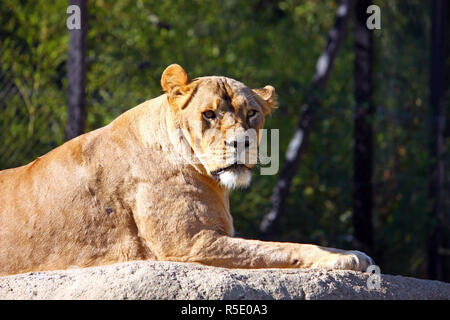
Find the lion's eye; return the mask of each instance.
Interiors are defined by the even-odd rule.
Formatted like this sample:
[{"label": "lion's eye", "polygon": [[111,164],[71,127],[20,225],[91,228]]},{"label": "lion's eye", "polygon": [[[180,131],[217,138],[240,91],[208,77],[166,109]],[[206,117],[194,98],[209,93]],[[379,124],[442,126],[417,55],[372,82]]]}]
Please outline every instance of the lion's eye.
[{"label": "lion's eye", "polygon": [[213,119],[217,118],[216,117],[215,113],[211,110],[206,110],[208,111],[203,112],[203,116],[205,119],[209,119],[209,120]]},{"label": "lion's eye", "polygon": [[252,116],[256,115],[257,111],[253,109],[251,110],[249,110],[247,114],[248,117],[254,117]]}]

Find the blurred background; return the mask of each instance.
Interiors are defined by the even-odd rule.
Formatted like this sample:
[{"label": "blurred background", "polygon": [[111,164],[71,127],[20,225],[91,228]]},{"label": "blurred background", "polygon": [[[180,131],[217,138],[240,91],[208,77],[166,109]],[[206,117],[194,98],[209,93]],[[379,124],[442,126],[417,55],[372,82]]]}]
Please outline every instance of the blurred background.
[{"label": "blurred background", "polygon": [[[231,207],[237,237],[309,243],[346,249],[362,249],[371,254],[383,273],[397,274],[450,281],[449,147],[450,143],[448,124],[450,89],[448,84],[450,9],[445,0],[345,1],[255,0],[187,1],[177,0],[53,1],[0,0],[0,170],[24,165],[76,135],[106,125],[123,112],[144,101],[162,94],[160,79],[162,71],[171,63],[181,64],[192,78],[208,75],[221,75],[237,79],[254,88],[270,84],[276,88],[280,107],[268,118],[266,127],[280,129],[280,172],[272,176],[259,176],[256,169],[251,188],[231,192]],[[285,154],[296,129],[303,131],[305,140],[294,161],[285,161]],[[69,4],[80,4],[83,18],[81,30],[68,31],[67,20],[71,15],[67,11]],[[380,8],[380,29],[369,30],[365,24],[369,16],[365,9],[373,3]],[[321,56],[328,59],[325,76],[315,67]],[[284,178],[288,188],[276,188]],[[338,11],[340,4],[351,11]]]}]

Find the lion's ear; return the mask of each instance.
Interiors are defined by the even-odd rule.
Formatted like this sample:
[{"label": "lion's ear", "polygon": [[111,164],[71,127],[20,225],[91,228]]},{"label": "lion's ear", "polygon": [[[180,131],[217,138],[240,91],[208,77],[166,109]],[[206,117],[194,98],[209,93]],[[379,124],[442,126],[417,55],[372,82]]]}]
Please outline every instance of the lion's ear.
[{"label": "lion's ear", "polygon": [[193,94],[195,86],[189,84],[193,84],[190,80],[189,76],[181,66],[177,64],[172,64],[165,69],[162,75],[161,80],[161,85],[163,89],[166,93],[170,104],[172,108],[176,111],[185,108],[187,104],[191,98]]},{"label": "lion's ear", "polygon": [[252,89],[252,91],[257,94],[256,95],[257,100],[261,103],[262,108],[265,115],[269,114],[273,111],[272,110],[277,108],[277,99],[275,91],[275,87],[268,85],[263,88]]},{"label": "lion's ear", "polygon": [[161,80],[161,84],[162,88],[165,92],[169,94],[173,89],[187,85],[190,81],[189,76],[181,66],[177,64],[171,64],[166,68],[162,74]]}]

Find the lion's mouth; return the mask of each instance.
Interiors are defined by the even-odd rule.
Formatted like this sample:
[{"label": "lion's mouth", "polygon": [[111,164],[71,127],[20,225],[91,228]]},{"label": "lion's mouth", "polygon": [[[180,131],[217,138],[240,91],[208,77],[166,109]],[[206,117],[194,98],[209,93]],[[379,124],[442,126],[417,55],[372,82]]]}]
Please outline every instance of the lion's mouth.
[{"label": "lion's mouth", "polygon": [[242,170],[240,169],[252,170],[246,166],[247,165],[235,163],[231,165],[226,167],[215,170],[211,172],[211,175],[216,176],[217,176],[222,173],[229,170]]}]

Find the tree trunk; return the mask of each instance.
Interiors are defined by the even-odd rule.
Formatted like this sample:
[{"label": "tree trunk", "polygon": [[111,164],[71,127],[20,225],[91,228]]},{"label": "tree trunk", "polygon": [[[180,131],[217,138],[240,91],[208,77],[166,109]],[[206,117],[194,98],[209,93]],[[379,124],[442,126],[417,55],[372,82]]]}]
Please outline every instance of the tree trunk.
[{"label": "tree trunk", "polygon": [[371,120],[374,109],[372,99],[373,86],[372,75],[373,51],[373,42],[372,31],[367,28],[366,23],[369,16],[366,12],[367,8],[372,4],[372,0],[359,0],[356,5],[355,12],[354,46],[355,60],[354,79],[355,89],[354,93],[356,102],[354,124],[354,166],[353,189],[353,215],[354,237],[353,248],[373,254],[373,228],[372,219],[373,197],[372,174],[373,176],[373,159],[372,124]]},{"label": "tree trunk", "polygon": [[430,139],[430,159],[431,157],[429,188],[429,197],[432,204],[431,213],[431,228],[428,243],[428,275],[430,279],[442,280],[442,258],[439,254],[442,234],[441,226],[444,222],[444,195],[445,165],[444,161],[445,131],[445,107],[444,103],[446,58],[445,47],[446,36],[447,0],[433,0],[431,4],[431,23],[432,21],[431,36],[430,77],[430,115],[429,119]]},{"label": "tree trunk", "polygon": [[328,35],[327,45],[318,60],[316,67],[316,71],[313,78],[311,91],[307,96],[300,114],[300,119],[298,123],[294,134],[290,141],[281,175],[272,192],[269,208],[260,225],[261,238],[267,240],[272,240],[273,238],[276,226],[284,209],[285,203],[288,196],[290,187],[292,180],[296,173],[302,155],[307,145],[314,115],[314,108],[320,107],[320,95],[325,88],[337,53],[345,37],[347,29],[348,22],[356,0],[343,0],[338,7],[335,18],[334,24]]},{"label": "tree trunk", "polygon": [[77,29],[69,30],[70,35],[68,53],[67,69],[68,87],[68,101],[67,118],[66,139],[69,140],[79,135],[84,133],[85,127],[85,119],[86,115],[85,108],[86,67],[87,37],[87,0],[70,0],[70,5],[75,5],[79,6],[81,14],[81,28]]}]

